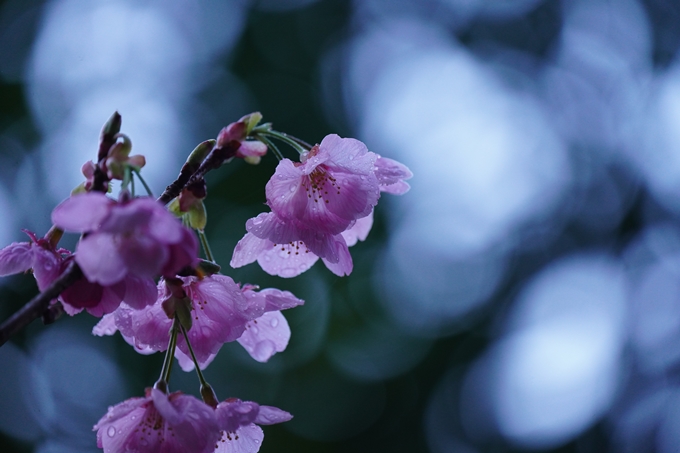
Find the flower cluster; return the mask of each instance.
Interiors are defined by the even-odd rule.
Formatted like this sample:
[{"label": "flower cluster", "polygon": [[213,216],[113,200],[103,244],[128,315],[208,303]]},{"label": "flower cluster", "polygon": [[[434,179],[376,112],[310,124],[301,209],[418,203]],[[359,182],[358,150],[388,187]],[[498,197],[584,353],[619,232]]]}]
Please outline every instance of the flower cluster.
[{"label": "flower cluster", "polygon": [[354,267],[348,247],[365,238],[372,225],[372,213],[382,191],[401,195],[410,189],[405,180],[413,175],[404,165],[371,152],[358,140],[329,135],[321,143],[302,155],[300,163],[285,159],[279,162],[274,175],[266,185],[267,203],[271,210],[247,221],[246,226],[247,233],[236,246],[231,262],[231,267],[239,267],[257,261],[266,272],[283,277],[294,277],[307,270],[320,258],[329,269],[338,276],[349,275]]},{"label": "flower cluster", "polygon": [[[373,222],[373,212],[382,192],[404,194],[411,174],[404,165],[371,152],[358,140],[329,135],[316,147],[272,129],[270,124],[259,125],[262,116],[255,112],[224,128],[215,140],[204,141],[190,154],[177,179],[155,200],[139,172],[146,163],[144,156],[130,156],[131,140],[120,133],[120,117],[116,112],[102,130],[97,162],[83,164],[84,182],[51,212],[52,227],[43,239],[28,231],[29,241],[13,243],[0,251],[0,276],[32,271],[40,291],[27,314],[62,310],[72,316],[84,310],[101,319],[93,329],[94,336],[120,334],[139,354],[166,353],[159,379],[141,398],[132,398],[109,408],[108,412],[95,426],[98,446],[106,453],[134,452],[258,452],[263,439],[262,426],[291,420],[292,415],[280,409],[234,398],[219,402],[202,373],[226,342],[237,341],[255,361],[264,362],[285,349],[292,333],[282,311],[305,303],[288,291],[235,282],[231,277],[221,274],[203,231],[208,218],[203,201],[207,195],[205,174],[237,157],[256,165],[270,148],[280,160],[264,191],[271,211],[246,221],[246,236],[237,244],[230,264],[235,268],[257,260],[266,272],[290,278],[310,268],[319,258],[338,276],[351,274],[353,264],[348,247],[366,238]],[[197,372],[203,401],[180,392],[168,393],[171,364],[175,357],[183,370]],[[283,141],[300,153],[299,163],[284,158],[272,140]],[[81,237],[73,252],[57,246],[64,232],[78,233]],[[121,181],[120,195],[116,201],[107,194],[113,180]],[[150,196],[135,195],[133,178],[139,178]],[[199,241],[206,259],[199,258]],[[5,328],[0,325],[0,341]]]}]

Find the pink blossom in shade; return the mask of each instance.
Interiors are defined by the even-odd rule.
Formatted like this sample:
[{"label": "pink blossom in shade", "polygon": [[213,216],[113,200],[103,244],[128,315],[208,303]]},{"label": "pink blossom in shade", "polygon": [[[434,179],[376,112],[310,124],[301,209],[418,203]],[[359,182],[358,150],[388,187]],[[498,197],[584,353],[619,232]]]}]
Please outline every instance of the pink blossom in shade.
[{"label": "pink blossom in shade", "polygon": [[214,409],[194,397],[177,392],[167,395],[157,389],[147,389],[145,397],[132,398],[109,408],[108,412],[93,428],[97,433],[97,446],[107,453],[139,452],[152,453],[206,453],[213,452],[220,437],[220,430]]},{"label": "pink blossom in shade", "polygon": [[61,274],[63,259],[61,253],[57,252],[47,239],[38,239],[35,234],[29,231],[25,231],[32,241],[27,242],[16,242],[11,244],[0,250],[0,276],[5,276],[28,271],[32,269],[40,292],[44,289]]},{"label": "pink blossom in shade", "polygon": [[329,269],[338,276],[349,275],[353,267],[352,260],[344,237],[340,234],[332,235],[327,233],[301,228],[297,222],[286,222],[277,217],[275,213],[262,213],[256,217],[248,220],[246,224],[247,233],[236,245],[230,265],[235,268],[257,261],[265,272],[285,278],[294,277],[306,271],[320,258]]},{"label": "pink blossom in shade", "polygon": [[[182,288],[191,302],[192,325],[188,335],[200,367],[204,369],[214,358],[224,343],[236,340],[242,336],[248,323],[261,317],[265,312],[285,309],[305,303],[289,292],[276,289],[265,289],[257,292],[255,287],[248,285],[242,288],[227,276],[216,274],[200,279],[193,277],[184,277]],[[163,280],[158,286],[158,298],[155,304],[139,310],[134,310],[124,303],[108,318],[100,322],[92,332],[96,335],[112,335],[117,329],[127,342],[139,352],[145,354],[151,351],[164,351],[167,347],[172,321],[163,309],[163,302],[171,296]],[[193,363],[190,359],[190,353],[183,336],[178,336],[176,355],[183,369],[188,370],[193,369]],[[277,344],[280,349],[281,341],[277,339]]]},{"label": "pink blossom in shade", "polygon": [[191,231],[187,229],[162,206],[151,198],[146,197],[136,198],[118,203],[100,193],[90,192],[71,197],[56,207],[52,213],[52,222],[63,230],[89,234],[80,240],[76,250],[76,261],[89,281],[107,286],[120,282],[130,273],[140,278],[153,278],[159,275],[174,276],[181,268],[193,264],[197,258],[197,240]]},{"label": "pink blossom in shade", "polygon": [[328,135],[308,153],[302,156],[302,162],[295,163],[287,159],[280,161],[273,176],[266,185],[267,204],[280,219],[286,222],[298,222],[307,229],[335,235],[349,228],[354,221],[369,214],[380,197],[379,182],[374,171],[378,155],[369,151],[362,142],[349,138],[341,138],[336,135]]},{"label": "pink blossom in shade", "polygon": [[61,293],[59,298],[62,302],[67,313],[72,316],[78,313],[84,309],[94,316],[99,317],[111,313],[118,308],[122,301],[126,301],[129,307],[140,309],[154,303],[156,299],[156,285],[154,281],[148,278],[141,278],[128,273],[123,280],[112,285],[106,286],[91,282],[84,277],[80,279]]},{"label": "pink blossom in shade", "polygon": [[412,172],[403,164],[391,159],[383,157],[379,157],[375,163],[375,173],[380,185],[380,191],[396,195],[402,195],[410,190],[410,185],[404,181],[413,177]]},{"label": "pink blossom in shade", "polygon": [[272,406],[262,406],[254,402],[230,398],[219,404],[215,410],[218,425],[222,432],[222,436],[217,445],[215,452],[226,453],[255,453],[259,451],[264,437],[262,430],[256,425],[269,425],[289,421],[293,416],[289,413]]},{"label": "pink blossom in shade", "polygon": [[250,355],[255,360],[263,363],[268,361],[275,353],[284,351],[288,344],[290,338],[291,332],[290,328],[283,314],[279,311],[272,311],[263,314],[260,318],[247,323],[245,331],[237,341]]}]

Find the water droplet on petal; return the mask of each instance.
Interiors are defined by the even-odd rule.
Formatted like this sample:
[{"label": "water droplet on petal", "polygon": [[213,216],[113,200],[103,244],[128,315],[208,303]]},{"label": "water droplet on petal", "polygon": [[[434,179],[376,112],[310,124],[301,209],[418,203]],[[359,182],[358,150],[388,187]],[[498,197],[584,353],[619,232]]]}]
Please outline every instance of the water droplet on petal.
[{"label": "water droplet on petal", "polygon": [[250,330],[251,330],[252,333],[256,335],[259,331],[258,327],[257,327],[253,325]]},{"label": "water droplet on petal", "polygon": [[270,323],[271,327],[277,327],[277,326],[279,322],[277,318],[273,318],[275,319],[272,319]]},{"label": "water droplet on petal", "polygon": [[107,429],[107,435],[110,437],[114,437],[116,433],[116,431],[115,427],[111,426]]}]

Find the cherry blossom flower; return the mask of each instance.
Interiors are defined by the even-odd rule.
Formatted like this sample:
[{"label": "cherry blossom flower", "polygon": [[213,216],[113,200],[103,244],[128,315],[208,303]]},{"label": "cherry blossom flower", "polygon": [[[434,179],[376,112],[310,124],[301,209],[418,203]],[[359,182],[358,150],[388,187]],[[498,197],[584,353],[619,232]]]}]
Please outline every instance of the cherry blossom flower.
[{"label": "cherry blossom flower", "polygon": [[379,156],[369,151],[362,142],[349,138],[342,138],[333,134],[325,137],[320,144],[301,157],[302,162],[296,163],[286,159],[280,161],[273,176],[266,185],[267,203],[277,217],[286,222],[297,222],[310,230],[336,235],[350,227],[356,219],[367,216],[376,204],[380,196],[378,179],[375,174],[375,163]]},{"label": "cherry blossom flower", "polygon": [[[27,242],[16,242],[11,244],[0,250],[0,277],[32,270],[40,291],[44,290],[49,284],[59,276],[61,272],[63,259],[60,252],[59,254],[46,238],[38,239],[35,234],[29,231],[25,231],[31,240]],[[63,252],[68,253],[65,249]]]},{"label": "cherry blossom flower", "polygon": [[219,404],[215,410],[218,425],[222,432],[222,436],[217,445],[215,453],[255,453],[259,451],[264,437],[262,430],[258,425],[270,425],[288,421],[293,418],[291,414],[275,407],[260,405],[254,402],[230,398]]},{"label": "cherry blossom flower", "polygon": [[75,258],[89,282],[110,286],[123,280],[130,274],[143,278],[153,278],[159,275],[172,276],[183,267],[194,264],[197,254],[197,242],[192,232],[187,229],[162,206],[153,199],[146,197],[117,202],[100,193],[92,192],[73,196],[56,207],[52,214],[52,222],[63,230],[88,234],[81,239],[76,249]]},{"label": "cherry blossom flower", "polygon": [[[156,299],[156,286],[152,279],[138,277],[132,274],[127,274],[124,279],[112,285],[106,286],[88,281],[85,277],[81,278],[61,293],[59,298],[62,302],[66,312],[72,316],[80,312],[84,309],[94,316],[99,317],[111,313],[118,308],[122,301],[126,301],[129,307],[136,309],[141,309],[153,303]],[[67,268],[64,262],[63,269]]]},{"label": "cherry blossom flower", "polygon": [[294,163],[285,159],[280,162],[274,175],[267,184],[267,202],[273,211],[261,214],[245,222],[247,233],[236,246],[230,264],[235,268],[257,261],[267,273],[288,278],[296,276],[308,270],[320,257],[330,271],[339,276],[349,275],[354,267],[348,247],[366,238],[373,222],[373,209],[381,193],[404,194],[411,188],[404,180],[412,177],[410,170],[403,164],[368,151],[363,143],[353,139],[343,139],[335,135],[330,135],[303,157],[303,163]]},{"label": "cherry blossom flower", "polygon": [[[284,322],[274,315],[267,316],[264,320],[270,328],[263,327],[258,335],[259,319],[268,313],[290,308],[305,303],[289,292],[271,288],[257,291],[257,287],[246,285],[242,288],[227,276],[215,274],[201,279],[194,277],[182,277],[184,291],[191,304],[192,325],[188,335],[199,365],[203,369],[212,361],[223,344],[241,338],[248,329],[257,328],[241,343],[256,360],[265,361],[275,353],[284,350],[289,336],[284,339],[285,331]],[[104,318],[93,330],[94,335],[112,335],[118,329],[127,342],[142,354],[166,350],[172,323],[162,304],[171,296],[162,281],[158,286],[158,299],[156,303],[141,310],[134,310],[123,303],[112,315]],[[178,337],[176,355],[183,370],[190,371],[194,366],[184,337]]]},{"label": "cherry blossom flower", "polygon": [[213,452],[220,437],[220,426],[217,422],[216,410],[194,397],[177,392],[168,395],[157,389],[147,389],[145,397],[132,398],[109,408],[108,412],[93,428],[97,433],[97,446],[107,453],[140,452],[173,453],[206,453]]},{"label": "cherry blossom flower", "polygon": [[[262,223],[286,223],[279,219],[272,213],[264,213],[246,223],[247,234],[237,243],[230,264],[233,268],[237,268],[256,261],[269,274],[287,278],[294,277],[306,271],[321,257],[323,262],[330,271],[339,276],[349,275],[353,269],[353,263],[348,247],[354,245],[360,240],[365,240],[373,224],[373,211],[369,215],[356,221],[351,227],[340,234],[328,238],[331,244],[324,244],[325,248],[314,247],[318,242],[302,240],[312,234],[307,230],[302,230],[304,235],[295,235],[287,236],[268,233],[269,227],[259,229],[255,227],[255,221],[259,218],[263,219]],[[273,236],[277,238],[277,244],[268,238]],[[285,242],[281,238],[292,240]]]}]

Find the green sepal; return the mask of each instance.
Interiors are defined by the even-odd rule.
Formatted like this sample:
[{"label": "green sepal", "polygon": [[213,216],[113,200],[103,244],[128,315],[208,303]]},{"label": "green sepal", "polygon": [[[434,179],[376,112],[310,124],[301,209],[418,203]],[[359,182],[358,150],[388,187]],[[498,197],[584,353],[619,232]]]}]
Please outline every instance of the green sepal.
[{"label": "green sepal", "polygon": [[196,267],[197,273],[202,276],[208,276],[216,274],[220,272],[221,266],[213,262],[207,260],[199,259],[199,263]]},{"label": "green sepal", "polygon": [[196,203],[193,203],[185,215],[188,221],[189,227],[200,230],[204,230],[207,223],[207,212],[204,204],[202,200],[200,200]]},{"label": "green sepal", "polygon": [[179,321],[186,331],[190,330],[192,325],[191,304],[190,299],[186,298],[180,299],[175,300],[175,315]]},{"label": "green sepal", "polygon": [[196,146],[187,159],[186,162],[190,164],[200,165],[216,144],[216,140],[212,139],[203,142]]}]

